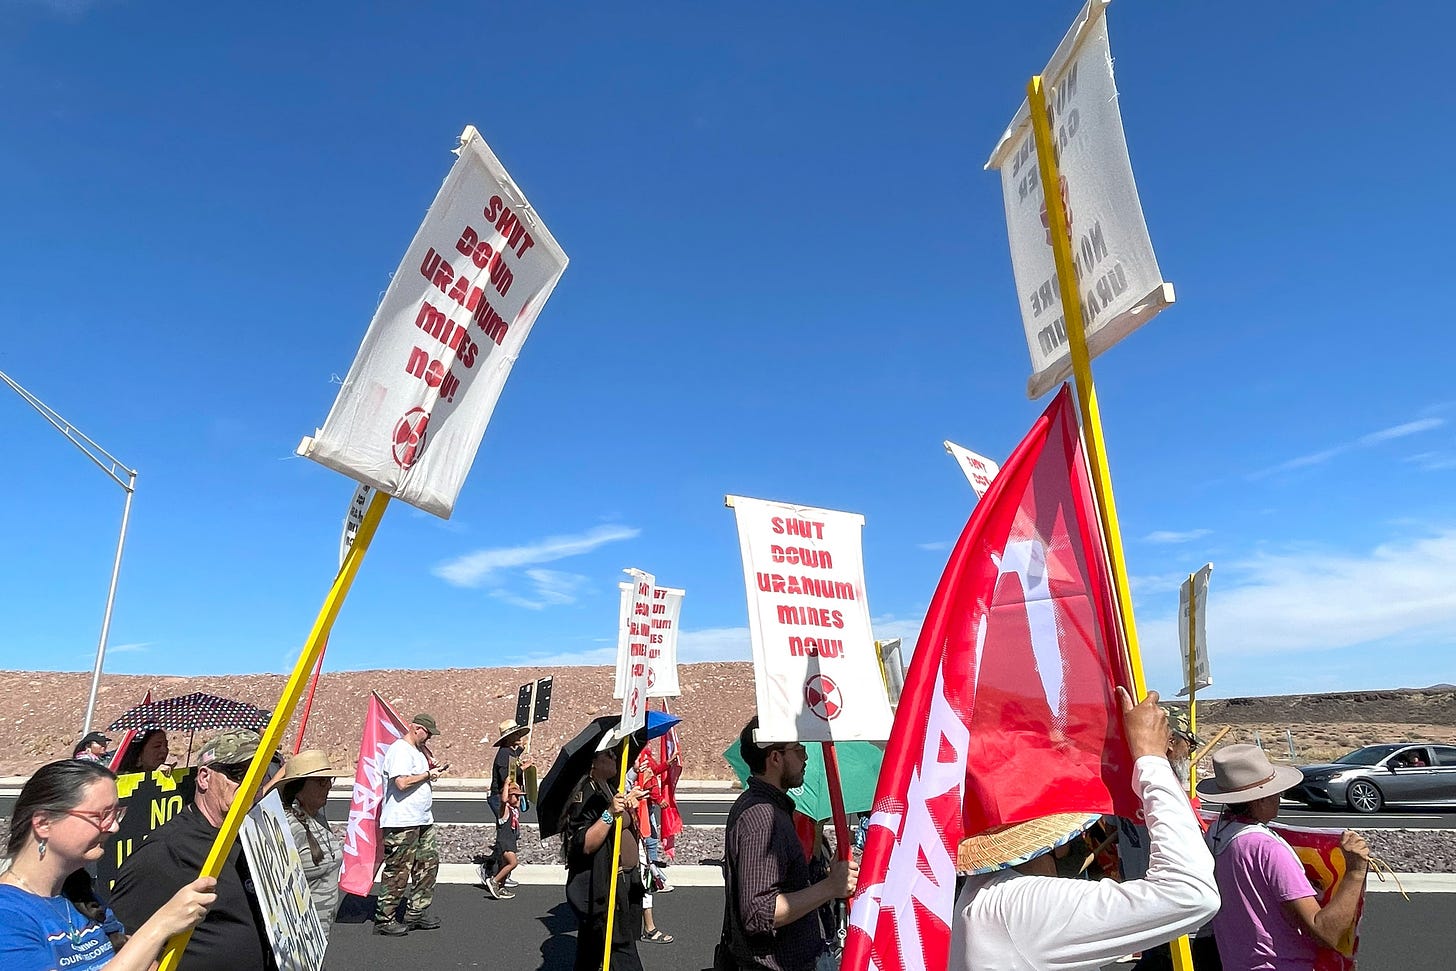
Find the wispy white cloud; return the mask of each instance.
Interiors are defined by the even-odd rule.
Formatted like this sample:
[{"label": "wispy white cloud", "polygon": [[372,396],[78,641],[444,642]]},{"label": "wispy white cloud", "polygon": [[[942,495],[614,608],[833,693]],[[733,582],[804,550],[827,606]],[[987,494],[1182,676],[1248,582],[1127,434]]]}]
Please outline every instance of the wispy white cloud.
[{"label": "wispy white cloud", "polygon": [[554,667],[615,665],[617,651],[616,646],[586,649],[574,652],[536,653],[507,658],[507,662],[513,665]]},{"label": "wispy white cloud", "polygon": [[1211,535],[1212,530],[1204,528],[1197,528],[1192,530],[1182,531],[1159,530],[1151,533],[1144,537],[1144,541],[1149,543],[1169,545],[1187,543]]},{"label": "wispy white cloud", "polygon": [[119,653],[143,653],[149,651],[153,642],[135,642],[133,643],[126,643],[107,646],[106,650],[108,654]]},{"label": "wispy white cloud", "polygon": [[950,549],[952,545],[951,541],[943,541],[922,543],[916,544],[918,549],[926,551],[942,551]]},{"label": "wispy white cloud", "polygon": [[580,592],[590,584],[589,578],[579,574],[537,568],[524,571],[526,580],[531,584],[531,591],[524,596],[501,587],[491,591],[491,596],[516,606],[534,610],[541,610],[548,606],[569,604],[576,601]]},{"label": "wispy white cloud", "polygon": [[[1219,658],[1276,659],[1289,654],[1435,637],[1449,643],[1456,628],[1456,587],[1450,580],[1456,573],[1456,529],[1445,530],[1391,541],[1366,551],[1296,548],[1255,554],[1216,570],[1210,588],[1207,624],[1209,649],[1216,668]],[[1176,659],[1178,639],[1174,609],[1140,618],[1138,626],[1144,652]],[[1246,678],[1254,674],[1245,664]]]},{"label": "wispy white cloud", "polygon": [[1446,418],[1432,416],[1419,419],[1375,431],[1338,445],[1297,457],[1275,465],[1248,473],[1245,478],[1252,481],[1266,478],[1273,475],[1321,465],[1340,455],[1359,449],[1369,448],[1387,442],[1434,430],[1447,424]]},{"label": "wispy white cloud", "polygon": [[1425,451],[1406,457],[1405,461],[1414,464],[1424,471],[1439,471],[1456,469],[1456,451]]},{"label": "wispy white cloud", "polygon": [[546,563],[591,552],[606,544],[635,538],[642,532],[636,528],[614,525],[604,525],[573,535],[555,536],[524,545],[483,549],[449,560],[434,567],[432,573],[457,587],[476,588],[497,584],[499,572],[531,565]]}]

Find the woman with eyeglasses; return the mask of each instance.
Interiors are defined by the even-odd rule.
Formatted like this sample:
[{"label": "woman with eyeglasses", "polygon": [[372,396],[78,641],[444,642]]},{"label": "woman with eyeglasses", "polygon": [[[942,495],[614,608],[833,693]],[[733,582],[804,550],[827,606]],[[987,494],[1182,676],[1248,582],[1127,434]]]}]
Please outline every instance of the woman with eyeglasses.
[{"label": "woman with eyeglasses", "polygon": [[105,966],[110,971],[149,969],[170,937],[198,925],[215,899],[213,878],[197,879],[178,891],[156,914],[127,937],[113,915],[98,902],[84,867],[100,858],[126,811],[118,804],[115,775],[98,763],[64,760],[41,767],[24,785],[14,808],[6,851],[7,869],[0,876],[0,967],[8,971],[49,971],[54,968],[81,971]]}]

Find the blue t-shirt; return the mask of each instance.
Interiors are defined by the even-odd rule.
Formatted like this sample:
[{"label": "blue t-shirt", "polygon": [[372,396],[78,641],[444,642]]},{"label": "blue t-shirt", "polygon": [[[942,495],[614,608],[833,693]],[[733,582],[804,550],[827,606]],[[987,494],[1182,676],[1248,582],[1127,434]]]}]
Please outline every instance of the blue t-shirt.
[{"label": "blue t-shirt", "polygon": [[[104,926],[89,920],[65,897],[41,897],[9,884],[0,884],[0,967],[8,971],[83,971],[104,967],[115,955]],[[114,919],[108,910],[106,923],[115,925]]]}]

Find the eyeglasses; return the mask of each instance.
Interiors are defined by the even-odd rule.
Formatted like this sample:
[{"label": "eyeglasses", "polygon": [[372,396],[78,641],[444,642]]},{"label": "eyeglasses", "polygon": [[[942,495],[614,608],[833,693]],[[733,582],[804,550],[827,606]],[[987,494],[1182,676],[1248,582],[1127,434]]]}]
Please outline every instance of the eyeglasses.
[{"label": "eyeglasses", "polygon": [[249,767],[249,762],[230,765],[213,765],[205,766],[212,771],[223,775],[235,783],[240,784],[244,781]]},{"label": "eyeglasses", "polygon": [[807,760],[807,750],[802,744],[794,743],[778,747],[777,750],[785,754],[792,753],[803,759]]},{"label": "eyeglasses", "polygon": [[105,832],[115,825],[119,825],[125,817],[127,812],[127,807],[118,804],[106,811],[98,812],[94,811],[74,810],[65,811],[65,815],[78,817],[84,819],[97,827],[99,831]]}]

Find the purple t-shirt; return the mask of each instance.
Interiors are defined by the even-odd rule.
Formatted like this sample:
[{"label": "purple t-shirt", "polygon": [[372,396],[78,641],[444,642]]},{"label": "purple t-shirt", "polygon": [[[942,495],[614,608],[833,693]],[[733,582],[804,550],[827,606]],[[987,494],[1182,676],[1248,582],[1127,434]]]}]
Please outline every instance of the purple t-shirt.
[{"label": "purple t-shirt", "polygon": [[1215,856],[1215,878],[1223,905],[1211,921],[1224,971],[1312,971],[1318,943],[1287,915],[1282,904],[1287,901],[1317,896],[1300,862],[1289,845],[1264,828],[1249,827]]}]

